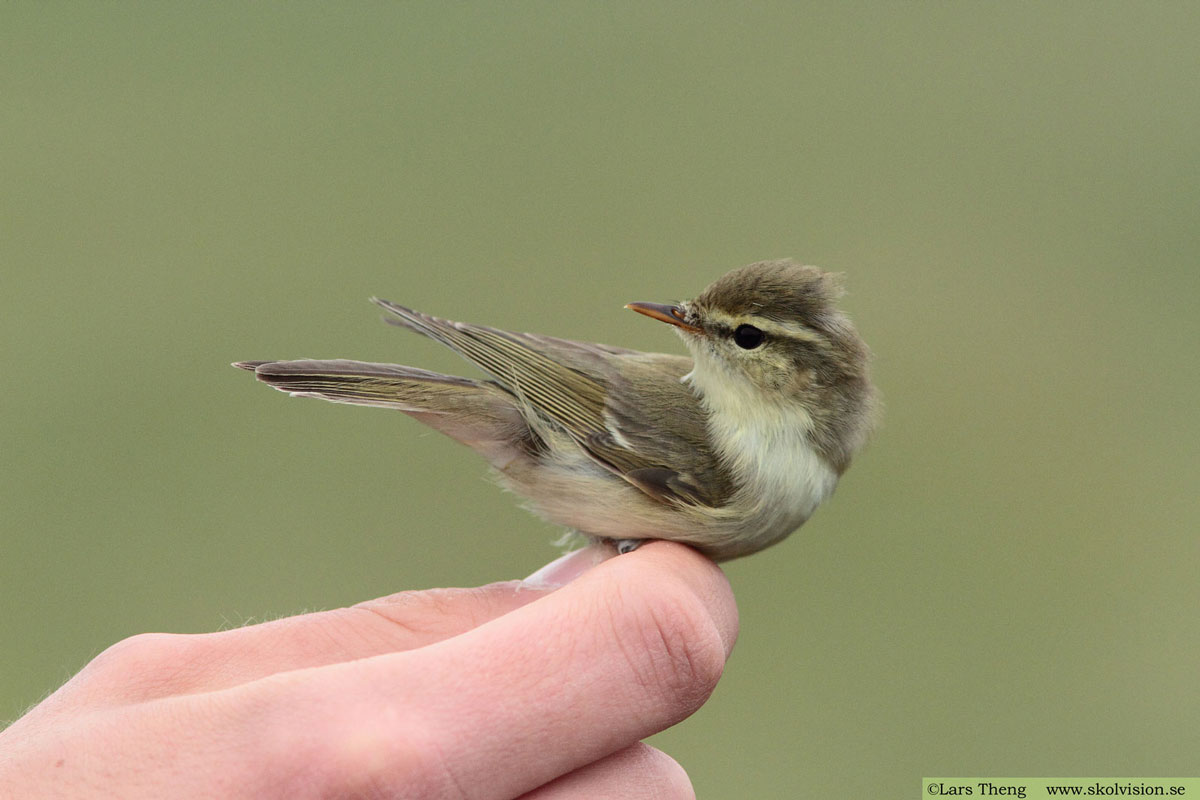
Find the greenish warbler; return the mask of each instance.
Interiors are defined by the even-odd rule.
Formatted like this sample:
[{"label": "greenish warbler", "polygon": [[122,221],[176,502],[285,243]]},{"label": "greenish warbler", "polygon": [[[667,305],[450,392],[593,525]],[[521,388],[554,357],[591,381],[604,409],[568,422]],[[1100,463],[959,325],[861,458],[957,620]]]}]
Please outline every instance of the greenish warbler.
[{"label": "greenish warbler", "polygon": [[491,379],[475,380],[399,365],[341,360],[252,361],[235,363],[271,386],[296,396],[397,409],[475,450],[493,467],[503,485],[528,498],[539,515],[596,539],[612,540],[623,553],[648,538],[684,541],[718,561],[745,555],[776,543],[800,526],[829,495],[874,426],[878,401],[868,373],[869,352],[847,316],[834,307],[841,290],[836,276],[787,260],[754,263],[727,273],[692,300],[673,305],[633,302],[626,307],[674,326],[693,357],[644,352],[449,321],[379,299],[391,322],[439,341],[482,369]]}]

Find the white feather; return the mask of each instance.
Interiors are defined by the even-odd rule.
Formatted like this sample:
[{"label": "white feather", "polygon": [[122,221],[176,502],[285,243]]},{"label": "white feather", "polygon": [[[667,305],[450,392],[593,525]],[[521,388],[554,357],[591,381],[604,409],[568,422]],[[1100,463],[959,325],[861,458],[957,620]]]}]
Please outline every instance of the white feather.
[{"label": "white feather", "polygon": [[696,348],[696,367],[691,374],[691,382],[698,389],[709,416],[709,430],[718,451],[744,483],[739,490],[741,502],[736,501],[731,505],[754,509],[751,515],[762,529],[758,534],[766,538],[782,537],[804,522],[832,492],[838,479],[834,470],[820,458],[808,438],[814,423],[802,405],[790,402],[773,402],[742,376],[731,374],[727,367],[703,348]]}]

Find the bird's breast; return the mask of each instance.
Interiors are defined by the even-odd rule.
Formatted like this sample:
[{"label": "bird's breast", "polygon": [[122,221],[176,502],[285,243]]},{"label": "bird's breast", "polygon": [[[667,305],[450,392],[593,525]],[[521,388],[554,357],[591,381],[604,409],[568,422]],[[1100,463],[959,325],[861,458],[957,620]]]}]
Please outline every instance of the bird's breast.
[{"label": "bird's breast", "polygon": [[786,527],[788,532],[804,522],[832,491],[837,481],[837,474],[818,454],[807,436],[813,423],[803,408],[791,409],[768,407],[756,410],[753,415],[727,414],[715,409],[710,418],[711,433],[717,450],[728,465],[738,487],[733,502],[747,510],[749,517],[757,518],[764,527],[777,528]]}]

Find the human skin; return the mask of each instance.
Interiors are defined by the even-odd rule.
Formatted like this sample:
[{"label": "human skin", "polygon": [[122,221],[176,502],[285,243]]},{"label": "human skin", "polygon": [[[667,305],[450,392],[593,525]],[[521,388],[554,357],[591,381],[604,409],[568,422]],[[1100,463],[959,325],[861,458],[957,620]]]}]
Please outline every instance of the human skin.
[{"label": "human skin", "polygon": [[737,635],[737,612],[728,582],[715,564],[683,545],[655,541],[621,557],[593,548],[563,557],[527,579],[472,588],[405,592],[356,605],[206,635],[144,634],[118,642],[0,735],[0,797],[308,798],[350,797],[566,800],[570,798],[693,798],[686,774],[672,759],[639,741],[680,721],[699,708],[714,688]]}]

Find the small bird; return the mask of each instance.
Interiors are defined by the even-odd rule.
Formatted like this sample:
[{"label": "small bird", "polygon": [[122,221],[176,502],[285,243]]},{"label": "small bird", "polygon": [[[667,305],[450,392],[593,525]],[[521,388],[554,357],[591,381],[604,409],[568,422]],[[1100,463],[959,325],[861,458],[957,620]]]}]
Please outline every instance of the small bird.
[{"label": "small bird", "polygon": [[470,379],[399,365],[342,360],[246,361],[233,364],[282,392],[336,402],[396,409],[472,448],[492,466],[502,484],[528,499],[541,517],[627,551],[648,539],[686,542],[717,561],[750,554],[778,542],[805,522],[833,488],[875,425],[878,403],[868,370],[869,350],[834,301],[843,293],[837,276],[788,260],[758,262],[728,272],[692,300],[671,305],[634,301],[625,307],[673,326],[693,357],[644,352],[450,321],[373,297],[391,315],[385,320],[437,340],[480,368],[490,379]]}]

